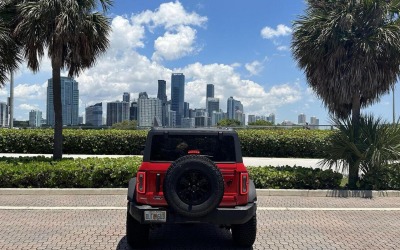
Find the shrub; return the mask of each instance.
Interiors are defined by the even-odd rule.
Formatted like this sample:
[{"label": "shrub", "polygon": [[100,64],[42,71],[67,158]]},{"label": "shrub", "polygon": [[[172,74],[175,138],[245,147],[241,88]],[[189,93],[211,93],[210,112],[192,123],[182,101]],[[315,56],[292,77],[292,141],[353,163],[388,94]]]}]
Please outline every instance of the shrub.
[{"label": "shrub", "polygon": [[52,161],[50,158],[38,157],[5,158],[0,158],[0,188],[25,188],[29,187],[38,188],[100,188],[127,187],[129,180],[136,172],[141,162],[141,157],[105,158],[69,159],[64,159],[60,161]]},{"label": "shrub", "polygon": [[283,166],[284,167],[249,167],[249,173],[255,184],[256,188],[288,189],[339,189],[343,175],[339,173],[334,172],[331,170],[311,169],[311,168]]},{"label": "shrub", "polygon": [[[248,130],[238,130],[241,143],[243,156],[264,157],[289,157],[312,158],[320,158],[323,156],[322,147],[326,142],[326,138],[333,132],[329,131],[307,130],[302,129],[294,130],[271,130],[252,129]],[[142,147],[145,143],[147,131],[143,130],[81,130],[65,129],[63,132],[64,139],[63,146],[63,152],[67,154],[91,154],[130,155],[140,154]],[[20,130],[0,129],[0,153],[28,153],[51,154],[53,147],[53,130],[49,129],[34,129]]]}]

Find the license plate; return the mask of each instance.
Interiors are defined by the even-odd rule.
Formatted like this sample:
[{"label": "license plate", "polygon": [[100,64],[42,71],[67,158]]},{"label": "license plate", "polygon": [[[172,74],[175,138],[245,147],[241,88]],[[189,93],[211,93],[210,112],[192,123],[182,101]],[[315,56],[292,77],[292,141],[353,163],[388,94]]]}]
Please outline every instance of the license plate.
[{"label": "license plate", "polygon": [[166,211],[145,211],[144,213],[145,217],[145,221],[151,221],[166,222]]}]

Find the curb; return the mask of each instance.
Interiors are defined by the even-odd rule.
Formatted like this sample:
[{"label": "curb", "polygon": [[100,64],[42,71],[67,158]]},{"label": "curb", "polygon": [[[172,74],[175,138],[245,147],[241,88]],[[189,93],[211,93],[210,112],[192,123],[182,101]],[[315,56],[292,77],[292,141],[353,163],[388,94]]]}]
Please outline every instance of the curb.
[{"label": "curb", "polygon": [[[369,190],[316,190],[282,189],[257,189],[257,196],[283,196],[306,197],[351,197],[366,198],[389,197],[400,197],[400,191],[394,190],[375,191]],[[0,195],[127,195],[127,188],[67,188],[63,189],[51,188],[0,188]]]}]

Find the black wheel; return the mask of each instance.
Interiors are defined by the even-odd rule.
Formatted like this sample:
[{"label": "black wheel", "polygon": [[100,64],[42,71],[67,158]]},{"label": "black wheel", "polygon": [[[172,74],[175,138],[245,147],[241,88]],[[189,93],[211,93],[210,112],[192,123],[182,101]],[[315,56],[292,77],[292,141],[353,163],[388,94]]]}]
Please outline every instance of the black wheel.
[{"label": "black wheel", "polygon": [[145,224],[141,224],[130,215],[129,210],[127,213],[126,231],[126,235],[127,241],[130,246],[130,247],[134,249],[143,247],[147,244],[149,236],[149,229],[150,231],[149,225]]},{"label": "black wheel", "polygon": [[167,171],[164,181],[164,195],[168,204],[173,210],[182,215],[188,217],[200,217],[206,215],[214,210],[218,206],[222,199],[224,191],[224,187],[223,176],[215,164],[209,159],[203,156],[193,155],[188,155],[180,158],[173,162]]},{"label": "black wheel", "polygon": [[256,238],[257,228],[257,223],[256,216],[253,216],[249,221],[243,224],[232,225],[232,237],[235,243],[240,246],[245,247],[251,247],[253,244]]}]

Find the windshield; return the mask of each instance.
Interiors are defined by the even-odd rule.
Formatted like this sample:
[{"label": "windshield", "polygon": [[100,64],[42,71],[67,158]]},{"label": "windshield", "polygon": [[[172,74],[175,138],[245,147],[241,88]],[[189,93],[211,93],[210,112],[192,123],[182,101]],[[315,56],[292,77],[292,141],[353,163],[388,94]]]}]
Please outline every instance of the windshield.
[{"label": "windshield", "polygon": [[220,138],[216,135],[170,135],[166,136],[162,135],[155,135],[152,139],[152,143],[150,159],[152,161],[174,161],[180,157],[191,153],[193,154],[204,155],[208,157],[213,161],[218,162],[231,162],[235,160],[234,140],[232,136],[224,136]]}]

